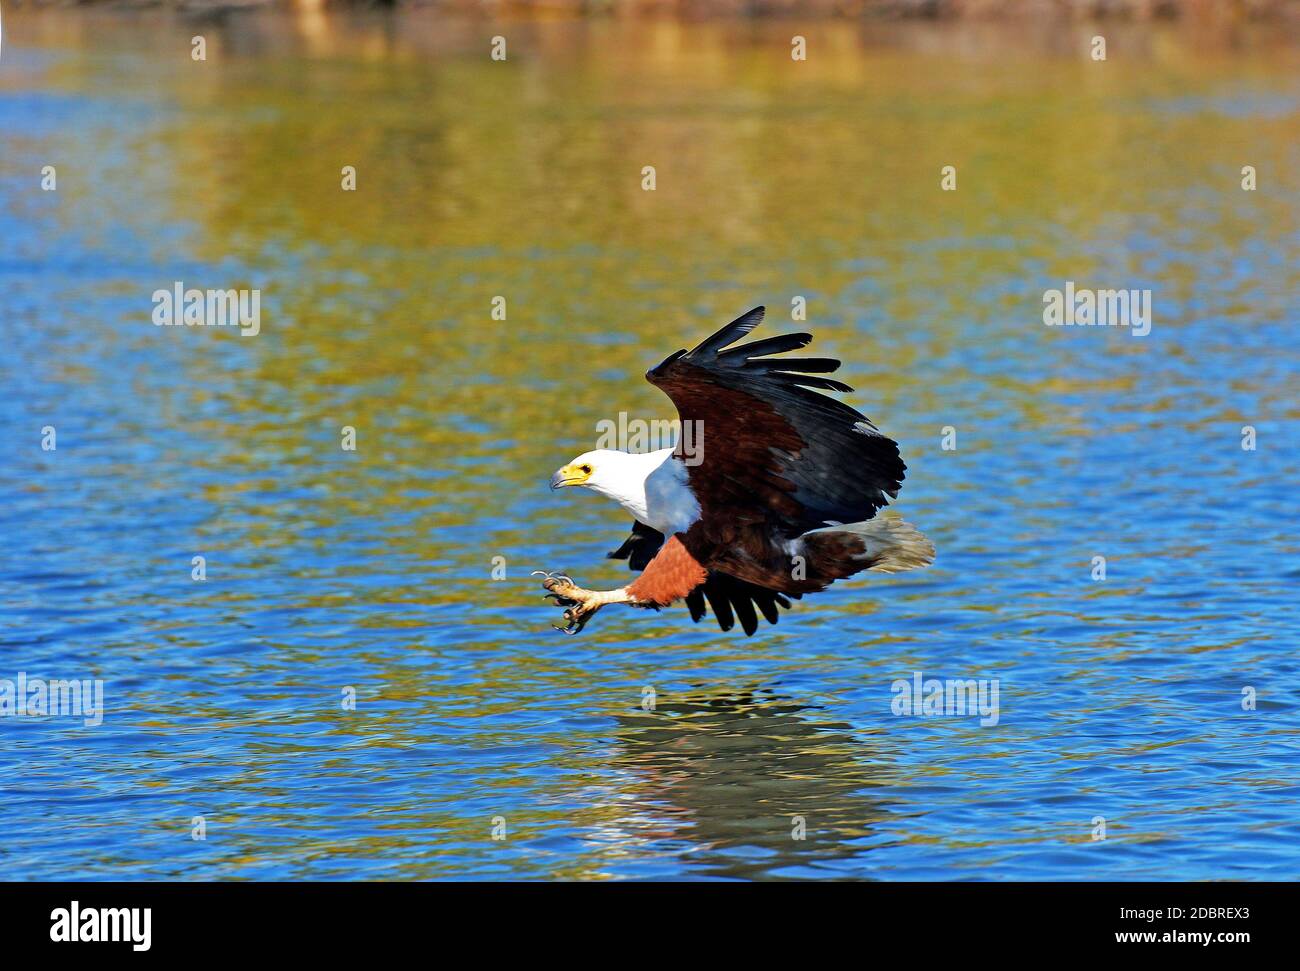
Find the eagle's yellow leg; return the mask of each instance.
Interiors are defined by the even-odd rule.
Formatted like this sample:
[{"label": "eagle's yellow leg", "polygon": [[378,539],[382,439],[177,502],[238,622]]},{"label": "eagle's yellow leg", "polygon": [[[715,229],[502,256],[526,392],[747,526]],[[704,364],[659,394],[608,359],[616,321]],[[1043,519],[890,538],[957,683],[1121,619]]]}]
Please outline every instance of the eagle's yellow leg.
[{"label": "eagle's yellow leg", "polygon": [[543,586],[558,605],[566,608],[564,616],[568,626],[558,629],[570,634],[578,634],[596,611],[606,604],[617,603],[656,609],[670,604],[686,596],[707,579],[707,570],[688,550],[680,538],[675,536],[669,538],[637,579],[625,587],[607,591],[592,591],[577,587],[569,577],[536,571],[534,575],[544,576]]},{"label": "eagle's yellow leg", "polygon": [[567,576],[539,572],[533,574],[545,576],[542,585],[548,592],[545,596],[554,598],[556,604],[565,608],[563,616],[567,624],[563,627],[552,625],[567,634],[577,634],[603,605],[618,603],[639,605],[635,598],[628,594],[626,587],[607,591],[596,591],[580,588]]}]

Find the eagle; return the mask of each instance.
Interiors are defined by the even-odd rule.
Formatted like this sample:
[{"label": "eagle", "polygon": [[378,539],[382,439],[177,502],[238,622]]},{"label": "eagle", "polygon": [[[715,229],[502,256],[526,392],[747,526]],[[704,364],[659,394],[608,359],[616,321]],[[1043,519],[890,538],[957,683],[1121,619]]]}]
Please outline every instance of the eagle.
[{"label": "eagle", "polygon": [[624,560],[640,575],[624,587],[600,591],[581,588],[567,575],[538,571],[545,594],[564,610],[562,633],[578,634],[603,605],[622,604],[658,610],[683,599],[696,623],[711,609],[722,631],[729,631],[738,619],[747,636],[756,632],[759,612],[771,624],[796,600],[864,570],[889,574],[932,564],[935,548],[919,530],[898,518],[875,516],[900,490],[906,468],[896,444],[857,410],[819,391],[850,392],[850,387],[825,375],[838,370],[841,361],[827,358],[776,356],[808,346],[811,333],[791,333],[734,345],[761,324],[766,310],[760,306],[737,318],[688,351],[678,350],[645,375],[674,402],[681,425],[700,429],[692,448],[685,448],[681,434],[673,447],[642,453],[603,449],[586,452],[553,473],[550,488],[584,487],[615,501],[634,518],[629,537],[607,557]]}]

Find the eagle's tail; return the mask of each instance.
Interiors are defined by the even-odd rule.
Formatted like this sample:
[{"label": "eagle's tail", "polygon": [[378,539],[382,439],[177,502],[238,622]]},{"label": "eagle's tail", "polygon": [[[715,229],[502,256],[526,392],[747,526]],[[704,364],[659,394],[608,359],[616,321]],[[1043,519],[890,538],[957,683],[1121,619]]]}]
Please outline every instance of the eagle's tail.
[{"label": "eagle's tail", "polygon": [[798,543],[807,561],[807,580],[825,584],[865,570],[886,573],[900,572],[929,566],[935,558],[935,546],[918,529],[903,520],[890,517],[879,517],[867,521],[826,527],[803,534]]}]

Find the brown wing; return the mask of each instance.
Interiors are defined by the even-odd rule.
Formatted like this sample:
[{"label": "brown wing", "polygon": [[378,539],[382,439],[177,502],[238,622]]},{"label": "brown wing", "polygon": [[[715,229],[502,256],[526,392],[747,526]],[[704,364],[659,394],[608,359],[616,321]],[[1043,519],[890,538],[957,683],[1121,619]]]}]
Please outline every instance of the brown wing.
[{"label": "brown wing", "polygon": [[645,375],[674,401],[682,422],[698,422],[695,445],[703,460],[687,467],[690,486],[701,506],[700,529],[719,537],[761,523],[780,536],[793,537],[831,523],[849,523],[867,520],[896,496],[906,471],[895,442],[882,435],[867,418],[846,404],[811,389],[850,391],[849,386],[819,375],[835,371],[841,362],[824,358],[769,358],[807,345],[813,338],[806,333],[777,336],[726,349],[754,329],[763,320],[764,307],[758,307],[732,322],[688,352],[680,350]]}]

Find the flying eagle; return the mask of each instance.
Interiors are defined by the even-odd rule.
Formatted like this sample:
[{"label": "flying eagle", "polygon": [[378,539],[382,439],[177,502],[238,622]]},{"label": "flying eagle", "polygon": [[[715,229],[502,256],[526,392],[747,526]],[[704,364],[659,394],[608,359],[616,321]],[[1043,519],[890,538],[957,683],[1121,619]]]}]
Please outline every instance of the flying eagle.
[{"label": "flying eagle", "polygon": [[684,599],[695,622],[704,617],[706,601],[724,632],[738,619],[748,635],[757,630],[757,610],[773,625],[789,602],[864,570],[891,573],[930,565],[935,547],[917,529],[899,519],[872,517],[897,494],[906,471],[897,446],[859,412],[813,388],[847,393],[852,388],[823,376],[841,365],[834,359],[771,357],[807,346],[813,338],[808,332],[776,336],[730,347],[761,323],[766,309],[757,307],[730,323],[689,351],[679,350],[647,373],[647,380],[674,401],[683,429],[689,421],[702,433],[689,455],[680,438],[676,447],[640,454],[601,449],[582,454],[553,474],[550,487],[582,486],[615,500],[635,518],[630,537],[608,557],[626,560],[641,575],[625,587],[607,591],[582,590],[567,576],[539,572],[548,596],[564,609],[564,633],[577,634],[603,605],[618,603],[656,609]]}]

